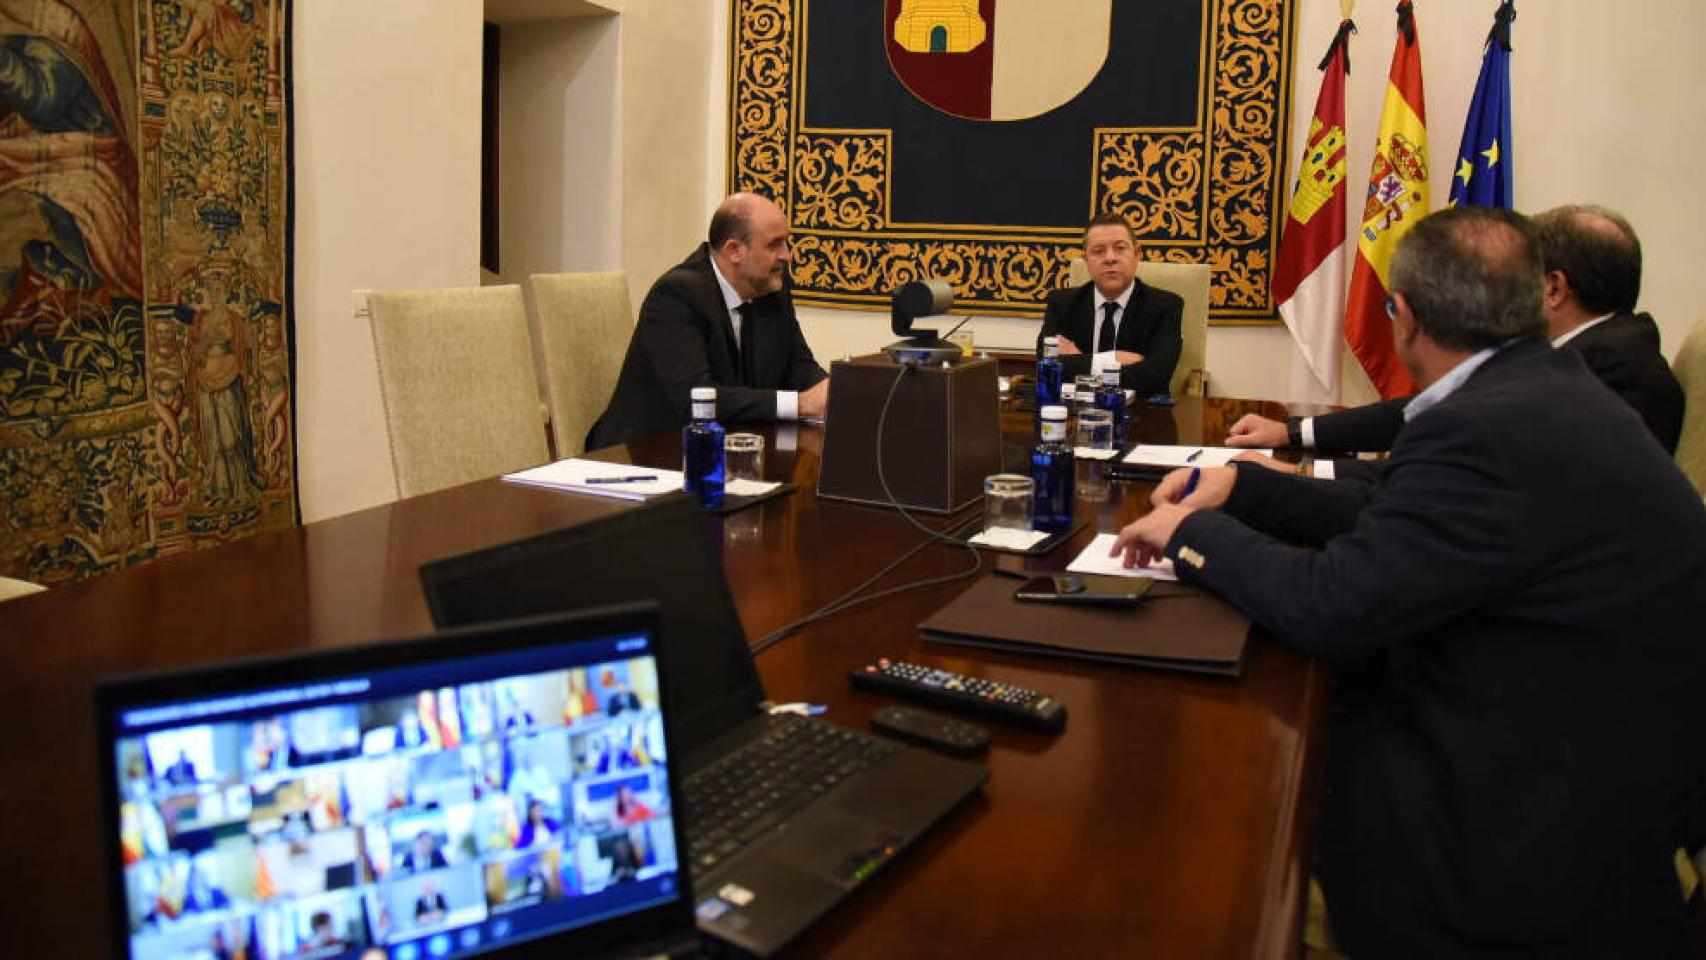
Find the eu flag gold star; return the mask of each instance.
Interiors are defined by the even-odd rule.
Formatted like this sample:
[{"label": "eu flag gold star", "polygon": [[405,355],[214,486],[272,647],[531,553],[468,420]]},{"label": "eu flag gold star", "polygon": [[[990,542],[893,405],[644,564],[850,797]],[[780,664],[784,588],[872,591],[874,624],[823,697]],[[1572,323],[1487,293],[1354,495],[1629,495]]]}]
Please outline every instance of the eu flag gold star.
[{"label": "eu flag gold star", "polygon": [[1455,175],[1460,180],[1466,185],[1469,183],[1473,175],[1473,166],[1467,158],[1462,158]]},{"label": "eu flag gold star", "polygon": [[1481,152],[1481,155],[1487,159],[1487,168],[1490,170],[1498,164],[1500,157],[1500,150],[1498,141],[1494,140],[1488,149]]}]

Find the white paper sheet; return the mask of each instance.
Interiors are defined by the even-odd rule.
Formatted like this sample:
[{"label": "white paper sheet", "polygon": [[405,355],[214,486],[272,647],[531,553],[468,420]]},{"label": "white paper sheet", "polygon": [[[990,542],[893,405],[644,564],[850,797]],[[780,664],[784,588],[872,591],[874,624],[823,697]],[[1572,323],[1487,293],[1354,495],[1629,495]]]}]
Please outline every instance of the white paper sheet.
[{"label": "white paper sheet", "polygon": [[[680,490],[683,486],[683,473],[676,471],[572,458],[503,476],[506,481],[619,499],[640,500]],[[588,483],[595,478],[628,480],[620,483]]]},{"label": "white paper sheet", "polygon": [[1261,449],[1235,448],[1228,447],[1139,444],[1123,459],[1123,463],[1141,466],[1167,468],[1226,466],[1235,457],[1248,451],[1272,457],[1273,448]]},{"label": "white paper sheet", "polygon": [[1172,561],[1164,559],[1149,567],[1127,568],[1123,566],[1123,558],[1118,556],[1111,557],[1107,554],[1112,548],[1116,538],[1116,534],[1104,533],[1097,536],[1066,568],[1069,572],[1124,577],[1148,577],[1156,580],[1173,581],[1178,580]]}]

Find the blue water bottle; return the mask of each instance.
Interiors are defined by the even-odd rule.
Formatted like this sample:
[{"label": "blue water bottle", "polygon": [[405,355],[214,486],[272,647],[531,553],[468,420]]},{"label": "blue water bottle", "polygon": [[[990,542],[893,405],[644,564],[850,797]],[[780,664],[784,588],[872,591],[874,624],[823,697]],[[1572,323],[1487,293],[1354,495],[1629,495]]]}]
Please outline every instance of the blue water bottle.
[{"label": "blue water bottle", "polygon": [[706,509],[720,508],[723,501],[725,480],[724,459],[724,430],[716,419],[716,387],[694,387],[691,391],[692,418],[682,431],[684,489],[695,497],[700,507]]},{"label": "blue water bottle", "polygon": [[1066,442],[1066,407],[1055,404],[1044,407],[1041,412],[1041,439],[1031,454],[1031,471],[1034,487],[1033,529],[1050,533],[1064,532],[1071,527],[1073,520],[1073,502],[1075,483],[1075,463],[1073,450]]},{"label": "blue water bottle", "polygon": [[1036,407],[1040,421],[1040,412],[1045,406],[1062,404],[1063,367],[1059,357],[1058,338],[1051,336],[1043,339],[1043,354],[1036,363]]},{"label": "blue water bottle", "polygon": [[1124,390],[1120,385],[1120,369],[1116,366],[1109,366],[1102,371],[1102,381],[1095,394],[1094,407],[1107,410],[1112,414],[1113,423],[1114,443],[1116,449],[1123,449],[1125,445],[1129,418],[1127,410]]}]

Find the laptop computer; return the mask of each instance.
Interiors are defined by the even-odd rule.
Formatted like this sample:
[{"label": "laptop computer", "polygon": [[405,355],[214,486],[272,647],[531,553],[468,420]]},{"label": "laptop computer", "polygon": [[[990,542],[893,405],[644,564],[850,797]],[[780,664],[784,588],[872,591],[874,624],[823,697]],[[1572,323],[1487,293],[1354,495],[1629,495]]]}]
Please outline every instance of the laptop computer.
[{"label": "laptop computer", "polygon": [[[632,606],[469,627],[411,641],[191,670],[100,684],[96,694],[106,809],[114,956],[134,960],[247,956],[366,960],[428,960],[478,956],[628,956],[696,951],[698,940],[683,864],[680,807],[668,718],[675,706],[659,677],[667,668],[655,605]],[[582,693],[607,677],[623,685],[620,710],[588,703]]]},{"label": "laptop computer", "polygon": [[765,956],[780,949],[983,784],[987,769],[858,731],[796,716],[770,716],[762,705],[767,700],[722,570],[719,528],[685,496],[670,496],[587,523],[426,564],[420,572],[434,620],[442,627],[607,602],[654,600],[661,605],[670,658],[664,685],[670,690],[686,812],[689,869],[700,930],[747,953]]}]

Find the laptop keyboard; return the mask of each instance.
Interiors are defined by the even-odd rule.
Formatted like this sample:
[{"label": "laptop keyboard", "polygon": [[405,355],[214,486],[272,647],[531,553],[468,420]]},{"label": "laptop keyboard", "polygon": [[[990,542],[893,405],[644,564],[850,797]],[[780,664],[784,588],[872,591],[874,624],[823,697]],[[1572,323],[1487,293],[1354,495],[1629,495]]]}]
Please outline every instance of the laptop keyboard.
[{"label": "laptop keyboard", "polygon": [[902,745],[827,723],[811,721],[793,714],[768,717],[770,727],[763,735],[689,776],[684,785],[689,858],[695,871],[707,871],[786,820],[790,815],[852,776],[903,749]]}]

